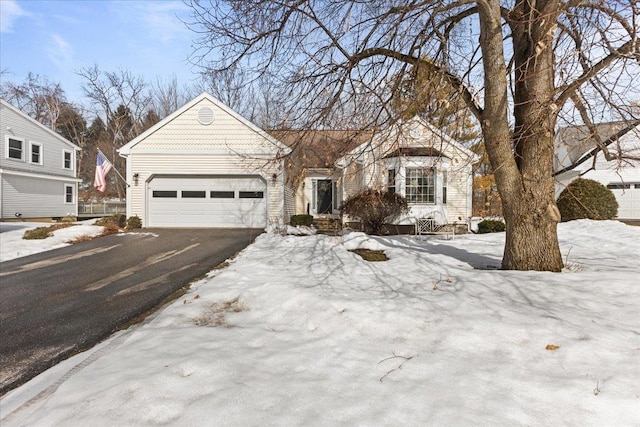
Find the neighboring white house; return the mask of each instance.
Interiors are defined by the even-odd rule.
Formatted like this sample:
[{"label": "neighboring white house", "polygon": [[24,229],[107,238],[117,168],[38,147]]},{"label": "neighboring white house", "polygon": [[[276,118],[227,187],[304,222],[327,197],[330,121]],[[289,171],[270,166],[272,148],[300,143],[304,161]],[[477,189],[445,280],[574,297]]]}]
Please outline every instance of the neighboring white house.
[{"label": "neighboring white house", "polygon": [[[581,163],[575,168],[556,175],[556,198],[570,182],[579,177],[595,180],[612,190],[619,204],[618,213],[618,218],[624,220],[640,220],[640,160],[607,161],[602,152],[597,153],[594,157],[589,157],[589,152],[597,146],[585,126],[577,126],[563,129],[559,132],[556,146],[555,170],[559,171],[575,163]],[[628,156],[640,158],[640,125],[637,125],[617,138],[613,137],[623,131],[626,125],[621,122],[598,124],[598,130],[604,139],[611,137],[616,140],[607,147],[612,154],[623,152]]]},{"label": "neighboring white house", "polygon": [[121,148],[118,153],[127,159],[126,178],[130,186],[127,190],[127,216],[138,215],[145,227],[240,227],[263,228],[272,223],[288,222],[285,200],[283,157],[290,149],[207,93],[203,93]]},{"label": "neighboring white house", "polygon": [[77,216],[77,198],[78,184],[76,159],[80,148],[3,100],[0,100],[0,175],[1,179],[0,194],[0,210],[2,219],[29,218],[58,218],[68,216]]}]

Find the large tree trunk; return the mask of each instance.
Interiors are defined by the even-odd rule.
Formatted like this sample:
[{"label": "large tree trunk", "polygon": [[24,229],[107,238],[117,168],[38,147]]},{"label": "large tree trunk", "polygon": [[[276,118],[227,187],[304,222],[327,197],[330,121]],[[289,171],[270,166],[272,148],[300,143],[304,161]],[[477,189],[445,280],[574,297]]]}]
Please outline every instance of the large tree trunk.
[{"label": "large tree trunk", "polygon": [[502,269],[553,271],[560,271],[563,265],[557,238],[557,224],[560,218],[554,199],[554,187],[552,175],[554,142],[555,111],[553,111],[554,67],[552,45],[553,29],[543,23],[553,21],[546,13],[558,11],[555,0],[538,0],[536,7],[531,7],[531,0],[520,0],[514,9],[517,13],[512,22],[516,87],[514,97],[515,126],[512,133],[508,121],[508,99],[499,1],[492,1],[479,8],[481,31],[481,44],[485,74],[485,106],[481,123],[490,160],[495,173],[496,183],[501,196],[506,227],[506,241]]}]

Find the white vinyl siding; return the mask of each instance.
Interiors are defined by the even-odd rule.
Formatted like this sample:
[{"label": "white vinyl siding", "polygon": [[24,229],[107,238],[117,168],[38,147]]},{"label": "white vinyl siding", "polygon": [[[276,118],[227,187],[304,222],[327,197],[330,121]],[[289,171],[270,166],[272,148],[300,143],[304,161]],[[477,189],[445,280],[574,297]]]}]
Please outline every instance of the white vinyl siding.
[{"label": "white vinyl siding", "polygon": [[[44,176],[48,175],[75,178],[75,167],[68,169],[63,169],[63,150],[73,152],[80,149],[45,126],[14,109],[2,101],[0,105],[0,134],[2,143],[0,147],[3,168],[35,173]],[[9,161],[5,163],[4,159],[8,159],[8,151],[7,142],[9,138],[23,140],[23,152],[22,161]],[[42,145],[40,164],[30,163],[30,157],[29,144],[33,142]],[[75,159],[75,154],[71,157]]]},{"label": "white vinyl siding", "polygon": [[344,172],[344,193],[343,197],[345,200],[350,197],[357,193],[363,189],[363,172],[362,165],[355,162],[350,163]]},{"label": "white vinyl siding", "polygon": [[[0,101],[0,147],[2,191],[0,195],[0,211],[3,218],[15,218],[15,213],[20,213],[22,218],[39,218],[62,217],[68,214],[76,215],[77,211],[76,203],[77,183],[74,161],[78,147],[1,99]],[[63,184],[65,182],[74,187],[74,204],[66,204]],[[72,165],[71,169],[64,169],[63,150],[71,153]],[[21,141],[20,144],[11,144],[11,150],[9,140]]]},{"label": "white vinyl siding", "polygon": [[471,169],[471,165],[465,165],[458,168],[452,167],[452,169],[444,171],[447,175],[446,188],[446,204],[446,209],[449,222],[462,221],[466,220],[471,214],[472,173]]},{"label": "white vinyl siding", "polygon": [[[2,203],[1,210],[3,218],[15,218],[17,213],[23,218],[39,218],[62,217],[69,215],[77,215],[77,206],[75,202],[75,193],[78,186],[73,182],[65,183],[59,180],[52,180],[30,177],[11,175],[4,173],[2,177]],[[66,203],[66,187],[72,188],[74,199],[72,204]]]},{"label": "white vinyl siding", "polygon": [[[162,152],[176,155],[201,153],[218,154],[233,154],[241,156],[255,154],[260,154],[273,157],[277,148],[264,136],[259,134],[219,107],[206,99],[204,99],[160,127],[150,135],[131,149],[132,153],[141,154],[145,153],[149,154]],[[214,119],[210,125],[202,125],[198,120],[199,111],[204,107],[209,108],[213,111]],[[245,161],[252,162],[254,156],[249,156]]]}]

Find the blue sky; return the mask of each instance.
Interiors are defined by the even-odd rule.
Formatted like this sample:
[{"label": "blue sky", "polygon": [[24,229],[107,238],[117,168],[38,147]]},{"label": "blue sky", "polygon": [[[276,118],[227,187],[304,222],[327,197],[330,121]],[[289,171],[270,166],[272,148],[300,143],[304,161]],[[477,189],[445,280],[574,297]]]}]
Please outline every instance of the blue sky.
[{"label": "blue sky", "polygon": [[129,70],[135,75],[142,75],[147,82],[155,81],[156,77],[167,79],[175,75],[180,85],[186,84],[196,77],[197,69],[190,64],[187,59],[191,52],[191,42],[198,36],[186,28],[179,18],[188,19],[189,9],[180,1],[160,0],[0,0],[0,69],[4,71],[1,80],[21,83],[29,72],[36,73],[62,85],[70,102],[82,101],[81,78],[75,74],[81,69],[96,64],[103,71]]}]

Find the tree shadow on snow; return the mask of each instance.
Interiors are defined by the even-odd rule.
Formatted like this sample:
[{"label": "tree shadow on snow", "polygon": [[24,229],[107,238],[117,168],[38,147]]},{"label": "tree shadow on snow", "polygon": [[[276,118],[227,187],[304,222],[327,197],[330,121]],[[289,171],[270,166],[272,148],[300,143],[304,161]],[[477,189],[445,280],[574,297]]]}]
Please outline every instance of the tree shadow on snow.
[{"label": "tree shadow on snow", "polygon": [[407,249],[423,253],[434,255],[442,255],[450,257],[464,263],[477,270],[495,270],[501,268],[501,259],[489,256],[483,254],[473,253],[466,250],[448,245],[435,243],[433,240],[421,240],[419,243],[409,238],[402,239],[403,244],[399,244],[397,240],[384,238],[384,245],[389,247],[407,250]]}]

